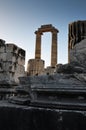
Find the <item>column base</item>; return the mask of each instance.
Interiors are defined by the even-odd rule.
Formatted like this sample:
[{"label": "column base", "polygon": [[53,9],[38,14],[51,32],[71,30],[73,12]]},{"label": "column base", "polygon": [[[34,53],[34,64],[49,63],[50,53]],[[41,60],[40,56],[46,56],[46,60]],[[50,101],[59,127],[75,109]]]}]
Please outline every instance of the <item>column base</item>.
[{"label": "column base", "polygon": [[40,59],[31,59],[28,61],[27,70],[27,74],[31,76],[32,75],[38,75],[42,73],[44,69],[44,62],[45,64],[44,60]]}]

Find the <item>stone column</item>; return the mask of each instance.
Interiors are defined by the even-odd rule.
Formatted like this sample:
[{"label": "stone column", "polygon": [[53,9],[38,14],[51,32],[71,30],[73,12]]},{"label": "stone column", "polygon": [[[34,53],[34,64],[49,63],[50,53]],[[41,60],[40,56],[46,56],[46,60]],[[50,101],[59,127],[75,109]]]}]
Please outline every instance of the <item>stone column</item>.
[{"label": "stone column", "polygon": [[53,30],[55,31],[52,31],[52,39],[51,52],[51,67],[55,67],[55,66],[57,63],[57,30]]},{"label": "stone column", "polygon": [[35,54],[35,59],[41,59],[41,34],[43,34],[37,31],[35,32],[36,36],[36,41]]}]

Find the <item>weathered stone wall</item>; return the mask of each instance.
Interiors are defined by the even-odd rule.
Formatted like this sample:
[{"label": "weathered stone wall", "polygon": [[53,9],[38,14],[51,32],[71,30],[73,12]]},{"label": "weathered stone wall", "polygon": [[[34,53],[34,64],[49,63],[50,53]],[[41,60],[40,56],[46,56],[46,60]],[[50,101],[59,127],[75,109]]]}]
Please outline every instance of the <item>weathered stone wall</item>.
[{"label": "weathered stone wall", "polygon": [[5,80],[13,81],[14,82],[18,82],[18,77],[20,76],[24,76],[25,74],[25,67],[24,69],[25,61],[25,51],[22,49],[18,47],[14,44],[5,44],[5,41],[1,40],[0,41],[0,81]]}]

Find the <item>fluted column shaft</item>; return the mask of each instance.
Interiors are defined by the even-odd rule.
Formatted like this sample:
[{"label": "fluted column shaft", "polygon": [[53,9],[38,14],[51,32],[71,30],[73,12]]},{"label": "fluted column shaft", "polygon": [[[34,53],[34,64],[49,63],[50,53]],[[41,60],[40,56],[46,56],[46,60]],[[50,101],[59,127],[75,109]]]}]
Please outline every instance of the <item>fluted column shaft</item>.
[{"label": "fluted column shaft", "polygon": [[51,52],[51,66],[54,67],[55,67],[55,66],[57,63],[57,31],[52,31],[52,39]]},{"label": "fluted column shaft", "polygon": [[36,41],[35,54],[35,59],[41,59],[41,33],[37,32],[35,32],[36,36]]}]

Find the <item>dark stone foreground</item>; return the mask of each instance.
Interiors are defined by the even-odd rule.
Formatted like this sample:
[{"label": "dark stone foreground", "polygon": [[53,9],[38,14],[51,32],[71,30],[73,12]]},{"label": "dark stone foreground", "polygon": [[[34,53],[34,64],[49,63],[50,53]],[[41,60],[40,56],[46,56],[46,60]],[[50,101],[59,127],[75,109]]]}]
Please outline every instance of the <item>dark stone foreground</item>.
[{"label": "dark stone foreground", "polygon": [[82,111],[62,110],[54,109],[42,108],[32,107],[17,105],[4,102],[0,102],[0,130],[86,130],[86,112],[84,111],[80,112]]}]

